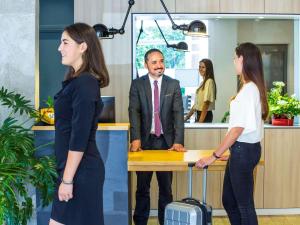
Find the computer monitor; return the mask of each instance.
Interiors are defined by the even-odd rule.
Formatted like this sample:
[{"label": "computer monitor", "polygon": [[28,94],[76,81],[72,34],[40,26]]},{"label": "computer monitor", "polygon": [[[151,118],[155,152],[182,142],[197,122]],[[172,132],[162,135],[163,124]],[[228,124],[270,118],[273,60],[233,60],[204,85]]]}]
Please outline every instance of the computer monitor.
[{"label": "computer monitor", "polygon": [[99,123],[115,123],[115,97],[113,96],[103,96],[101,97],[103,104],[103,108],[98,120]]}]

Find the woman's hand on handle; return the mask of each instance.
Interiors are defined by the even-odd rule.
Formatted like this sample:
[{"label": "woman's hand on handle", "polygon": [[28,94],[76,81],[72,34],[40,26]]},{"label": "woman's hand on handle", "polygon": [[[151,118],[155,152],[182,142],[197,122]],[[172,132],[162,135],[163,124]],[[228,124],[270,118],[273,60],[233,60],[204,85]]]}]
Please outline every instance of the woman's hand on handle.
[{"label": "woman's hand on handle", "polygon": [[205,157],[200,159],[197,161],[195,166],[198,168],[205,168],[203,167],[208,166],[212,164],[216,159],[214,156],[208,156],[210,157]]}]

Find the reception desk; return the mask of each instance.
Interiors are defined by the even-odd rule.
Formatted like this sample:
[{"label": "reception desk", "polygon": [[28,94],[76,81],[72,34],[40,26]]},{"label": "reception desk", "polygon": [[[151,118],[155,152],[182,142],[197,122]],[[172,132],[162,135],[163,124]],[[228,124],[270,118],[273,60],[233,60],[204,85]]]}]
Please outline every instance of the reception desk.
[{"label": "reception desk", "polygon": [[[123,225],[130,224],[130,215],[129,210],[134,207],[135,200],[134,196],[136,184],[135,173],[131,171],[141,171],[170,170],[174,171],[172,188],[174,199],[181,199],[187,196],[187,166],[188,161],[194,161],[203,156],[210,155],[212,150],[190,150],[185,153],[170,151],[158,151],[128,152],[129,124],[125,123],[117,124],[99,124],[96,138],[98,146],[106,167],[104,190],[104,205],[105,225],[111,225],[120,224],[121,220]],[[255,201],[257,209],[277,209],[300,208],[300,195],[298,190],[300,186],[300,178],[299,174],[300,168],[299,160],[300,132],[299,126],[285,127],[272,126],[266,125],[264,132],[264,138],[262,142],[262,150],[261,163],[257,168],[255,191]],[[215,149],[220,143],[227,131],[227,124],[185,124],[185,149]],[[222,209],[221,198],[225,162],[217,161],[209,167],[207,201],[216,209]],[[33,127],[36,146],[54,141],[54,126],[37,126]],[[202,170],[196,169],[193,175],[193,194],[195,198],[201,199],[202,177]],[[37,199],[37,225],[48,225],[48,219],[50,215],[50,206],[44,209],[40,208],[39,199]],[[158,189],[157,180],[153,176],[151,187],[151,210],[157,210]],[[43,155],[53,154],[53,147],[49,146],[39,150],[38,154]],[[131,179],[128,175],[129,170],[132,175]]]},{"label": "reception desk", "polygon": [[[187,183],[188,185],[187,177],[188,163],[195,162],[200,158],[212,155],[214,150],[189,150],[186,152],[181,152],[162,150],[144,150],[146,151],[134,152],[128,152],[128,172],[139,171],[174,171],[173,185],[172,187],[174,200],[179,200],[187,196]],[[211,204],[221,204],[222,183],[223,175],[227,162],[225,161],[217,160],[207,168],[209,171],[208,176],[208,202]],[[202,187],[202,169],[194,168],[193,179],[193,196],[196,198],[201,199]],[[151,186],[151,200],[155,199],[156,200],[153,204],[157,203],[157,189],[156,178],[151,180],[155,184]],[[135,201],[134,197],[135,187],[135,178],[132,179],[131,188],[133,208]],[[264,160],[261,159],[257,168],[264,166]],[[257,171],[255,168],[254,175],[256,181]],[[226,152],[224,155],[228,154],[230,152]],[[155,209],[155,205],[154,207],[151,209]],[[134,172],[132,175],[135,176]]]},{"label": "reception desk", "polygon": [[[261,159],[265,164],[257,166],[254,200],[255,198],[255,205],[261,214],[277,214],[289,212],[294,212],[300,213],[300,194],[299,190],[300,184],[300,178],[299,174],[300,168],[299,160],[300,156],[300,125],[290,126],[279,126],[265,125],[264,132],[264,137],[261,143],[262,149]],[[221,142],[227,131],[228,124],[220,123],[205,124],[195,123],[185,123],[185,136],[184,140],[186,149],[215,149]],[[208,184],[207,201],[212,205],[214,209],[222,209],[221,197],[224,173],[224,171],[210,171],[208,178]],[[172,187],[174,199],[181,199],[186,197],[187,189],[187,176],[185,171],[177,171],[173,173],[173,182]],[[201,171],[195,171],[193,178],[195,181],[193,184],[193,196],[201,200]],[[151,210],[157,210],[158,191],[156,178],[153,176],[151,186]],[[131,184],[132,188],[132,192],[131,200],[134,208],[135,200],[134,196],[136,183],[135,173],[132,173]],[[129,164],[129,169],[133,166]]]},{"label": "reception desk", "polygon": [[[120,220],[125,222],[121,224],[126,225],[130,219],[128,215],[129,204],[128,197],[128,188],[127,155],[128,149],[129,127],[129,123],[114,123],[112,124],[99,124],[96,134],[96,142],[102,158],[105,164],[105,178],[103,194],[104,212],[105,225],[113,225],[120,224]],[[48,143],[54,143],[54,126],[34,126],[35,145],[38,146]],[[51,205],[45,208],[41,208],[40,204],[39,195],[37,195],[37,225],[48,225],[51,209]],[[50,155],[54,153],[53,145],[39,149],[36,155]]]}]

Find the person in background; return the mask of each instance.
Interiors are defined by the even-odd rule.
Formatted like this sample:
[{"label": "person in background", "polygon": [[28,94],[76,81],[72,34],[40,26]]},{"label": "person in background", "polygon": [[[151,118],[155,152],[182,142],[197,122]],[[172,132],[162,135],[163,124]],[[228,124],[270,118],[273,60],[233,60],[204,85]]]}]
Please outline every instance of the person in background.
[{"label": "person in background", "polygon": [[100,92],[100,88],[109,85],[109,77],[106,66],[100,43],[93,28],[86,24],[82,23],[76,23],[65,28],[61,37],[61,42],[58,49],[62,57],[62,64],[68,66],[68,71],[62,85],[62,89],[55,95],[55,154],[57,162],[57,169],[58,175],[57,186],[53,202],[51,216],[49,224],[54,225],[66,224],[67,225],[104,225],[103,210],[103,199],[104,165],[96,145],[95,136],[97,128],[98,117],[102,109]]},{"label": "person in background", "polygon": [[[176,80],[164,75],[165,68],[164,61],[164,57],[161,51],[157,49],[151,49],[145,53],[144,62],[145,66],[148,70],[148,74],[136,79],[132,81],[129,96],[129,109],[130,131],[131,144],[130,151],[151,150],[166,150],[185,151],[183,146],[184,142],[184,135],[183,106],[181,92],[178,80]],[[136,225],[147,225],[150,211],[150,183],[152,178],[153,172],[137,172],[136,205],[133,218]],[[156,172],[159,189],[158,212],[158,217],[160,225],[164,225],[164,214],[165,206],[173,200],[171,187],[172,183],[172,172]]]},{"label": "person in background", "polygon": [[213,118],[212,110],[216,109],[215,108],[215,104],[217,88],[216,86],[212,61],[209,59],[202,59],[199,63],[199,72],[203,79],[203,81],[197,89],[195,99],[195,103],[188,114],[186,116],[184,120],[186,121],[196,112],[195,122],[206,123],[212,122]]},{"label": "person in background", "polygon": [[261,142],[263,135],[264,120],[266,120],[268,115],[268,107],[261,54],[257,46],[251,43],[241,43],[235,50],[234,63],[236,71],[242,84],[241,88],[234,99],[230,102],[230,115],[228,131],[224,139],[211,156],[201,159],[196,162],[196,166],[202,168],[212,163],[221,157],[224,152],[229,148],[230,154],[226,167],[224,179],[222,201],[229,218],[231,225],[258,225],[257,216],[255,210],[253,195],[254,186],[253,171],[260,159],[261,153]]}]

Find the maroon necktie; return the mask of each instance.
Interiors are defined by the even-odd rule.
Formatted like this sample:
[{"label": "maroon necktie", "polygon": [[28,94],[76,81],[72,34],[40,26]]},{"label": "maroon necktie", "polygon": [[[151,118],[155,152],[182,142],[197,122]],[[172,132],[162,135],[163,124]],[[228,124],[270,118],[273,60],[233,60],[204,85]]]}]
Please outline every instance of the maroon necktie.
[{"label": "maroon necktie", "polygon": [[155,124],[154,131],[155,129],[155,134],[158,138],[161,134],[161,123],[159,115],[160,111],[159,95],[158,82],[156,79],[154,82],[154,126]]}]

